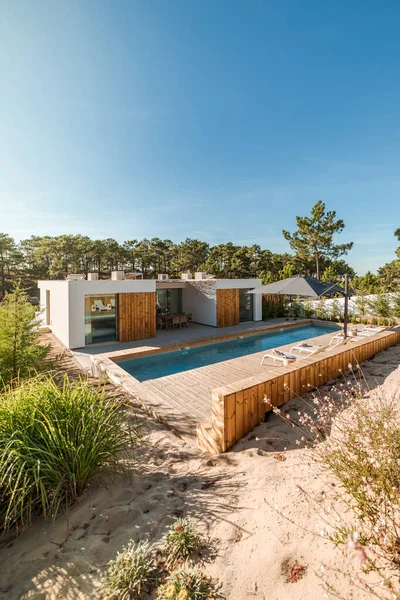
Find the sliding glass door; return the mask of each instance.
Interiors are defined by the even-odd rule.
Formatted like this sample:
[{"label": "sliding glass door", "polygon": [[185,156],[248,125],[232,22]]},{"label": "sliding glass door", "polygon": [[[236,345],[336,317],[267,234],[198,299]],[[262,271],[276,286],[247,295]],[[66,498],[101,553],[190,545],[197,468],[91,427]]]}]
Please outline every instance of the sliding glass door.
[{"label": "sliding glass door", "polygon": [[169,288],[167,289],[163,289],[157,290],[157,312],[162,314],[167,313],[182,313],[182,288]]},{"label": "sliding glass door", "polygon": [[116,295],[85,295],[85,345],[100,343],[112,341],[116,341]]},{"label": "sliding glass door", "polygon": [[249,289],[239,289],[239,318],[240,322],[253,321],[253,295],[249,293]]}]

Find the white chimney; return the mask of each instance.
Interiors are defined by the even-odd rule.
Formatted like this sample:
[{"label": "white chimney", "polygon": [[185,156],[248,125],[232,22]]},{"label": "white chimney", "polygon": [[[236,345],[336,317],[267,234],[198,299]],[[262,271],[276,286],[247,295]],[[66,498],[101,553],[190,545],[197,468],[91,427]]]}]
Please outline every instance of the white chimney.
[{"label": "white chimney", "polygon": [[111,280],[123,280],[124,278],[124,271],[122,270],[111,271]]},{"label": "white chimney", "polygon": [[88,281],[97,281],[99,279],[99,275],[98,272],[89,272],[87,277]]}]

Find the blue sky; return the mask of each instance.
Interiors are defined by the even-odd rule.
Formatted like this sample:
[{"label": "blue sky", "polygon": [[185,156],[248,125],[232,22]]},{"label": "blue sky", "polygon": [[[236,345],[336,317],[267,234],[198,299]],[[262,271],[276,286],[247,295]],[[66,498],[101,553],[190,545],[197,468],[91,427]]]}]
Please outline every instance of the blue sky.
[{"label": "blue sky", "polygon": [[75,233],[121,240],[155,236],[179,241],[189,236],[217,243],[259,244],[276,252],[289,250],[281,229],[294,230],[296,214],[307,214],[319,198],[345,220],[346,229],[337,241],[355,241],[348,260],[361,273],[394,259],[397,244],[392,231],[400,225],[400,76],[399,3],[370,1],[244,0],[0,0],[0,230],[20,239],[32,235]]}]

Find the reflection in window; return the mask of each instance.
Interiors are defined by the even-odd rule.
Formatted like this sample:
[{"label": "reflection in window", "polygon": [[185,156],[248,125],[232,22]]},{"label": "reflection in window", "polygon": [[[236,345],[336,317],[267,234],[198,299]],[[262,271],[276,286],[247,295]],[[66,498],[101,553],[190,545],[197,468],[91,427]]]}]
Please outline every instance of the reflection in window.
[{"label": "reflection in window", "polygon": [[92,296],[86,295],[85,298],[85,344],[101,343],[116,340],[116,295],[110,295]]},{"label": "reflection in window", "polygon": [[167,288],[169,289],[163,289],[157,290],[157,313],[182,313],[182,289],[179,288],[175,289]]},{"label": "reflection in window", "polygon": [[253,295],[249,293],[249,289],[239,289],[239,318],[240,322],[253,321]]}]

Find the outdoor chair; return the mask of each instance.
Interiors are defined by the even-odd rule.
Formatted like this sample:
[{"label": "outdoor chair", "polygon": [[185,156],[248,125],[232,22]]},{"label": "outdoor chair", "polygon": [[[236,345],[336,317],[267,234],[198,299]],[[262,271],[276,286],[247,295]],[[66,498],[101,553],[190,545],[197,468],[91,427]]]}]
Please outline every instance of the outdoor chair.
[{"label": "outdoor chair", "polygon": [[165,321],[162,317],[158,316],[157,315],[156,324],[157,328],[160,329],[166,328],[166,323]]},{"label": "outdoor chair", "polygon": [[181,317],[177,316],[173,316],[172,319],[172,327],[174,330],[175,326],[177,326],[181,327],[181,320],[180,322]]},{"label": "outdoor chair", "polygon": [[188,317],[185,315],[183,315],[179,317],[180,321],[180,326],[181,328],[184,324],[187,328],[188,326]]}]

